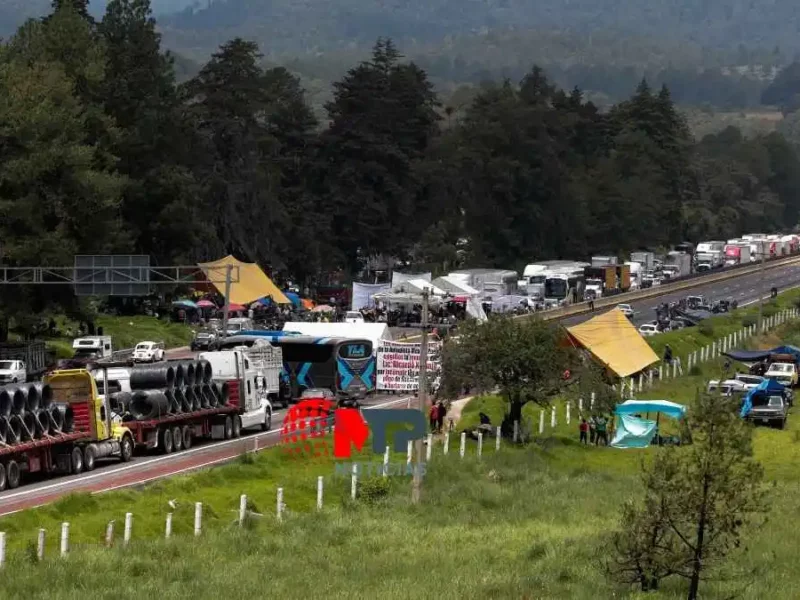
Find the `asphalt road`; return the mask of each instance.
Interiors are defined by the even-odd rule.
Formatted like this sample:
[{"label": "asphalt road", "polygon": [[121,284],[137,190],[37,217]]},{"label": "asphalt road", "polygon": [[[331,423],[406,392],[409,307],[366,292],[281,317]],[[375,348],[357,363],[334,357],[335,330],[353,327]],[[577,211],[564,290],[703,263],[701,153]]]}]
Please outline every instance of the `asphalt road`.
[{"label": "asphalt road", "polygon": [[[776,287],[780,292],[790,288],[800,286],[800,264],[765,270],[763,276],[759,273],[754,273],[715,283],[711,283],[686,290],[672,292],[664,295],[629,303],[634,310],[633,323],[638,326],[644,323],[651,322],[656,318],[655,310],[659,304],[678,301],[690,295],[703,295],[708,301],[729,299],[736,300],[740,306],[757,301],[759,297],[768,295],[772,287]],[[566,326],[574,325],[592,318],[593,314],[585,314],[561,320],[560,323]],[[596,311],[600,313],[605,312],[604,309]]]},{"label": "asphalt road", "polygon": [[[160,455],[154,451],[144,454],[137,454],[132,462],[124,464],[115,459],[98,460],[96,468],[93,472],[70,476],[33,476],[26,478],[20,488],[0,493],[0,516],[53,502],[67,494],[80,491],[97,493],[139,485],[155,480],[230,461],[247,451],[259,450],[277,445],[280,441],[280,429],[286,410],[279,410],[274,412],[272,431],[245,433],[242,438],[226,441],[210,441],[203,443],[196,441],[192,449],[168,455]],[[385,395],[371,397],[363,403],[365,409],[379,409],[391,406],[404,407],[410,402],[414,406],[413,397],[408,395]]]}]

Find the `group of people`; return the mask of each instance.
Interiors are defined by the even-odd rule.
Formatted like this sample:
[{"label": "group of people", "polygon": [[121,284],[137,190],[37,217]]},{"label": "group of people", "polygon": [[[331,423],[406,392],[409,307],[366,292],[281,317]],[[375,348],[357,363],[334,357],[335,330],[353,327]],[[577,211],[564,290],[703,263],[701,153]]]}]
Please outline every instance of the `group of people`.
[{"label": "group of people", "polygon": [[602,445],[608,446],[608,434],[612,422],[604,415],[599,415],[591,415],[588,420],[581,416],[579,427],[580,438],[579,439],[580,443],[589,444],[600,445],[602,440]]},{"label": "group of people", "polygon": [[447,406],[440,400],[438,400],[431,405],[429,412],[429,419],[430,429],[432,433],[443,433],[444,420],[447,413]]}]

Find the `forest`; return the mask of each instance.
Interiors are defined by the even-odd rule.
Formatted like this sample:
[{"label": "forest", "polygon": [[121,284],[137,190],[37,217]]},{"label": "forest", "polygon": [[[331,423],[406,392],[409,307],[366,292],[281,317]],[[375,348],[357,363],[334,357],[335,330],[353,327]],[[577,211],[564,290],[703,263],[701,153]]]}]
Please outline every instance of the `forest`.
[{"label": "forest", "polygon": [[[684,239],[729,238],[749,230],[793,229],[800,210],[800,162],[794,148],[778,133],[747,139],[735,128],[694,141],[666,86],[653,87],[644,79],[609,111],[601,111],[577,89],[560,89],[543,69],[533,64],[523,77],[486,84],[459,112],[439,101],[426,70],[405,58],[389,38],[378,39],[369,59],[353,65],[335,85],[323,119],[316,118],[298,79],[283,67],[264,67],[258,45],[238,37],[224,43],[194,77],[178,85],[172,57],[164,51],[147,0],[111,0],[102,19],[94,20],[79,0],[57,0],[52,14],[26,22],[0,49],[0,218],[3,263],[10,266],[70,264],[75,253],[144,253],[156,264],[185,264],[230,254],[259,263],[276,279],[311,286],[332,276],[355,278],[370,257],[389,256],[439,271],[456,265],[517,268],[534,259],[571,258],[664,246]],[[8,300],[28,306],[53,299],[21,297]]]}]

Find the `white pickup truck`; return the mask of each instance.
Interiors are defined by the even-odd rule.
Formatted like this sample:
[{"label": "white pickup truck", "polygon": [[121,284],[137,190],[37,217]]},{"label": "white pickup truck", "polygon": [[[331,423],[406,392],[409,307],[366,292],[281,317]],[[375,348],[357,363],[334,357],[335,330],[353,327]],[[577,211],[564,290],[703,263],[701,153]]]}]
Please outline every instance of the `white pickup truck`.
[{"label": "white pickup truck", "polygon": [[19,360],[0,360],[0,385],[5,384],[24,383],[27,379],[27,370],[24,362]]}]

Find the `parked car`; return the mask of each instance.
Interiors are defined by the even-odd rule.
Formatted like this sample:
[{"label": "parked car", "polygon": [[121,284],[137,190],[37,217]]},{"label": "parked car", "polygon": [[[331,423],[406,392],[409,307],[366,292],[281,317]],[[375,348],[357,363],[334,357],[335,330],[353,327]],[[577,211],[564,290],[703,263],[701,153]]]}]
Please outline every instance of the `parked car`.
[{"label": "parked car", "polygon": [[336,399],[335,395],[330,389],[326,388],[308,388],[303,391],[300,396],[300,400],[311,399],[323,399],[333,401]]},{"label": "parked car", "polygon": [[0,384],[13,383],[24,383],[27,379],[27,373],[25,363],[19,360],[2,360],[0,363]]},{"label": "parked car", "polygon": [[364,323],[364,318],[362,314],[358,311],[346,311],[344,322],[349,323]]},{"label": "parked car", "polygon": [[134,350],[133,357],[133,362],[159,362],[164,360],[165,356],[165,346],[164,342],[159,342],[145,341],[137,344]]},{"label": "parked car", "polygon": [[647,323],[641,325],[638,329],[639,333],[643,336],[647,337],[656,335],[660,333],[657,325],[652,323]]},{"label": "parked car", "polygon": [[778,395],[771,395],[767,397],[762,396],[753,399],[753,407],[746,417],[746,419],[754,423],[766,424],[772,426],[776,426],[781,429],[785,428],[786,422],[788,415],[788,407],[787,403],[783,397]]},{"label": "parked car", "polygon": [[796,364],[788,363],[775,362],[770,365],[764,376],[766,379],[774,379],[779,383],[787,387],[793,387],[797,385],[798,381],[798,376]]}]

